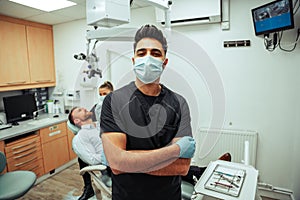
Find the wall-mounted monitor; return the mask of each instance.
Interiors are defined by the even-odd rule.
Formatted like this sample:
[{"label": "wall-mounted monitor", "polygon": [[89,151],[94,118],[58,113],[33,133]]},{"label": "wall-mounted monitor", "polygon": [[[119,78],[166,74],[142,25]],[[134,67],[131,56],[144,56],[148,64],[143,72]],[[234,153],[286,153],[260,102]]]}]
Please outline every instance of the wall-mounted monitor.
[{"label": "wall-mounted monitor", "polygon": [[294,28],[293,8],[293,4],[292,0],[276,0],[258,7],[251,10],[252,14],[253,23],[255,31],[255,34],[258,35],[267,34],[280,31]]},{"label": "wall-mounted monitor", "polygon": [[21,121],[27,119],[32,119],[33,117],[33,112],[37,110],[37,107],[35,98],[34,94],[22,94],[24,95],[19,95],[13,96],[3,97],[3,101],[7,120],[7,123],[10,123],[17,124],[18,121]]}]

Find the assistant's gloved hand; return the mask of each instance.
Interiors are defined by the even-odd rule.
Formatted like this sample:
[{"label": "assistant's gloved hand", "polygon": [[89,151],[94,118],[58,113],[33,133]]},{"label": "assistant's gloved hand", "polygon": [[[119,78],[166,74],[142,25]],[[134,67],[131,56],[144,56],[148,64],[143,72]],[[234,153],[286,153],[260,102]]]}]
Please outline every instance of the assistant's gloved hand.
[{"label": "assistant's gloved hand", "polygon": [[101,154],[101,164],[107,166],[109,166],[108,162],[105,155],[104,150],[103,150]]},{"label": "assistant's gloved hand", "polygon": [[175,144],[179,145],[180,149],[180,153],[179,157],[182,158],[192,158],[194,154],[195,150],[195,143],[196,143],[194,139],[192,137],[188,136],[185,136],[183,137],[175,143]]}]

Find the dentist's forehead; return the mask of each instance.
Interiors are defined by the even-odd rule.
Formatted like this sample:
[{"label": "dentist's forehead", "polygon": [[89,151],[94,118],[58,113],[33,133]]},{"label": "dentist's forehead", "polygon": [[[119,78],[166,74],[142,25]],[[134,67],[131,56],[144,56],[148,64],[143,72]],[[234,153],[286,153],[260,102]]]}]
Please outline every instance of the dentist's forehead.
[{"label": "dentist's forehead", "polygon": [[141,40],[137,43],[136,50],[137,52],[140,49],[158,49],[162,51],[163,51],[163,49],[162,45],[158,40],[151,38],[145,38]]}]

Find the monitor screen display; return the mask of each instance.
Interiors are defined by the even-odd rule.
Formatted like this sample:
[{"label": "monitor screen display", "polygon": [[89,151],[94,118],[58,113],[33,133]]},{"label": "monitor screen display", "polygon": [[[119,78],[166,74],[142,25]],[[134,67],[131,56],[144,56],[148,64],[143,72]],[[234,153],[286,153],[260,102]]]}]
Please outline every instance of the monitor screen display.
[{"label": "monitor screen display", "polygon": [[257,35],[268,34],[274,32],[290,29],[294,28],[293,9],[292,0],[277,0],[275,1],[274,1],[251,10],[252,14],[252,17],[256,36]]},{"label": "monitor screen display", "polygon": [[14,123],[27,119],[32,119],[33,117],[33,112],[37,110],[37,107],[35,98],[34,94],[22,94],[24,95],[11,96],[7,97],[3,97],[3,101],[7,120],[7,123]]}]

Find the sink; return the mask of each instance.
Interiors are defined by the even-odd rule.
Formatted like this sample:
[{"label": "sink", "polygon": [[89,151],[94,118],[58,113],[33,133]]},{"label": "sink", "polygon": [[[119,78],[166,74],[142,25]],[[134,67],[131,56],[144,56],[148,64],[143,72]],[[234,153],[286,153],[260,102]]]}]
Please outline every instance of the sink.
[{"label": "sink", "polygon": [[28,124],[33,125],[38,125],[50,123],[56,120],[57,119],[51,118],[42,118],[44,119],[40,119],[34,120],[28,123]]}]

